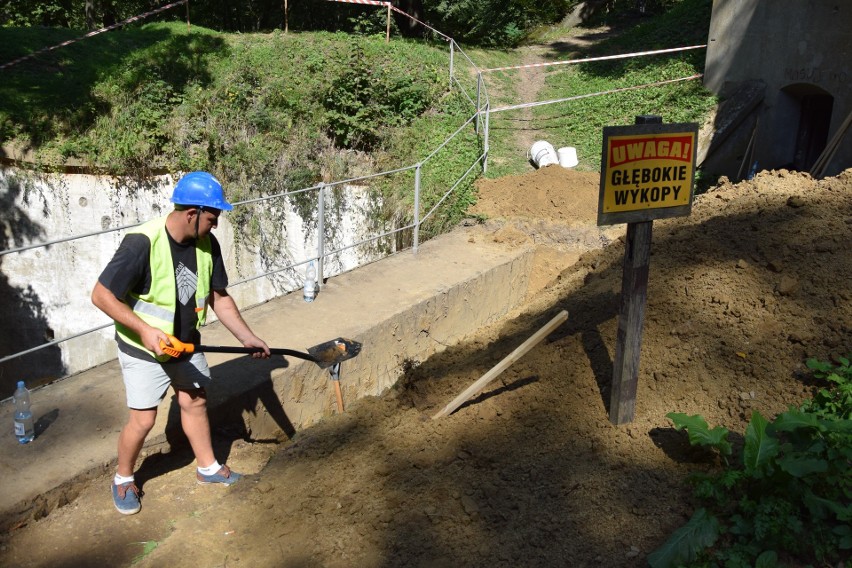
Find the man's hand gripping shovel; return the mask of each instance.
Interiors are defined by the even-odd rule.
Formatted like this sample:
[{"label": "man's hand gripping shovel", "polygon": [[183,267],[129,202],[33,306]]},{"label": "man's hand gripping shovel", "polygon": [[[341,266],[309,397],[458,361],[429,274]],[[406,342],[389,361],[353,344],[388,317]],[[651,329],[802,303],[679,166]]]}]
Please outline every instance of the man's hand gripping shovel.
[{"label": "man's hand gripping shovel", "polygon": [[[328,368],[334,383],[337,400],[338,411],[343,412],[343,404],[339,381],[340,363],[359,355],[361,348],[361,343],[346,338],[338,338],[314,346],[307,349],[308,353],[284,348],[270,348],[270,353],[276,355],[291,356],[297,358],[314,362],[321,368]],[[169,336],[169,345],[164,341],[159,342],[163,352],[172,357],[199,352],[237,353],[248,354],[262,352],[262,348],[199,345],[181,342],[173,336]]]},{"label": "man's hand gripping shovel", "polygon": [[[295,350],[282,348],[270,348],[270,353],[276,355],[291,356],[297,358],[314,362],[321,368],[328,368],[359,355],[361,348],[361,343],[350,339],[339,338],[307,348],[307,353]],[[209,352],[251,354],[261,352],[262,348],[200,345],[182,342],[173,336],[169,336],[169,345],[164,341],[160,341],[160,347],[164,353],[172,357],[199,352]]]}]

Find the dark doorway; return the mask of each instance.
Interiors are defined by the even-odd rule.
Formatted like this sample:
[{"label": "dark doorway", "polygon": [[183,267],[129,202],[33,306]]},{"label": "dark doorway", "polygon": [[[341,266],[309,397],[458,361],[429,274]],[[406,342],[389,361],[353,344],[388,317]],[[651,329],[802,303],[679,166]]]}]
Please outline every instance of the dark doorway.
[{"label": "dark doorway", "polygon": [[827,94],[808,94],[800,97],[800,119],[796,139],[796,143],[793,164],[794,169],[800,171],[808,171],[814,164],[826,146],[832,114],[833,104],[833,97]]}]

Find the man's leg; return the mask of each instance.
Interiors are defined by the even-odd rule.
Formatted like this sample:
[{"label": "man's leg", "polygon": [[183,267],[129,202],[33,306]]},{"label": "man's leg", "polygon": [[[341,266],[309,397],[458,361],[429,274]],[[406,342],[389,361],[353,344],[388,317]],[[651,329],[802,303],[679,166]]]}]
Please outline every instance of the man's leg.
[{"label": "man's leg", "polygon": [[227,465],[219,464],[214,455],[212,445],[211,435],[206,403],[206,392],[203,388],[187,390],[176,389],[178,401],[181,411],[181,419],[183,428],[195,455],[197,464],[196,478],[200,484],[218,484],[231,485],[240,479],[242,475],[231,471]]},{"label": "man's leg", "polygon": [[129,417],[119,436],[118,443],[118,462],[116,475],[112,482],[112,495],[116,509],[125,516],[137,513],[141,508],[140,498],[141,494],[134,481],[134,471],[136,462],[146,437],[155,423],[158,408],[154,408],[139,410],[131,408]]},{"label": "man's leg", "polygon": [[208,467],[216,461],[213,453],[211,435],[206,403],[207,399],[205,389],[188,390],[176,389],[177,398],[181,413],[181,424],[195,455],[198,467]]},{"label": "man's leg", "polygon": [[136,462],[147,435],[154,426],[158,408],[154,408],[141,410],[131,409],[128,421],[121,431],[118,441],[118,461],[117,472],[120,476],[129,477],[133,475]]}]

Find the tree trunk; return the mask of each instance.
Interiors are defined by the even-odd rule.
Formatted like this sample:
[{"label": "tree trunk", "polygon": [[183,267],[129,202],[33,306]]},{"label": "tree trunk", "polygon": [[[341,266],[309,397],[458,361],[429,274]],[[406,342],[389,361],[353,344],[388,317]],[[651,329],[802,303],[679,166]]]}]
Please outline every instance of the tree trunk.
[{"label": "tree trunk", "polygon": [[[398,13],[394,13],[394,19],[401,33],[409,37],[419,35],[426,31],[422,26],[410,18]],[[423,7],[422,0],[393,0],[392,4],[400,10],[417,19],[423,22]]]},{"label": "tree trunk", "polygon": [[95,27],[95,8],[93,0],[85,0],[85,16],[86,26],[88,30],[93,30]]},{"label": "tree trunk", "polygon": [[110,26],[116,23],[117,20],[115,8],[112,0],[102,0],[103,18],[103,26],[106,27]]}]

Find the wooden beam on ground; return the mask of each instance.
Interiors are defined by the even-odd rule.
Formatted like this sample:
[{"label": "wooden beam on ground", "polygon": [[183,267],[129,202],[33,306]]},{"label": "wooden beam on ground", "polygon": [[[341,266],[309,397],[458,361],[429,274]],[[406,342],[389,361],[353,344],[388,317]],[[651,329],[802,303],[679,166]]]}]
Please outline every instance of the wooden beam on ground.
[{"label": "wooden beam on ground", "polygon": [[818,178],[822,177],[825,171],[838,148],[842,139],[852,123],[852,112],[849,113],[837,131],[813,165],[810,172],[813,177]]},{"label": "wooden beam on ground", "polygon": [[434,415],[433,420],[449,415],[465,402],[481,390],[496,377],[535,346],[568,318],[568,312],[563,310],[532,336],[458,396],[443,409]]}]

